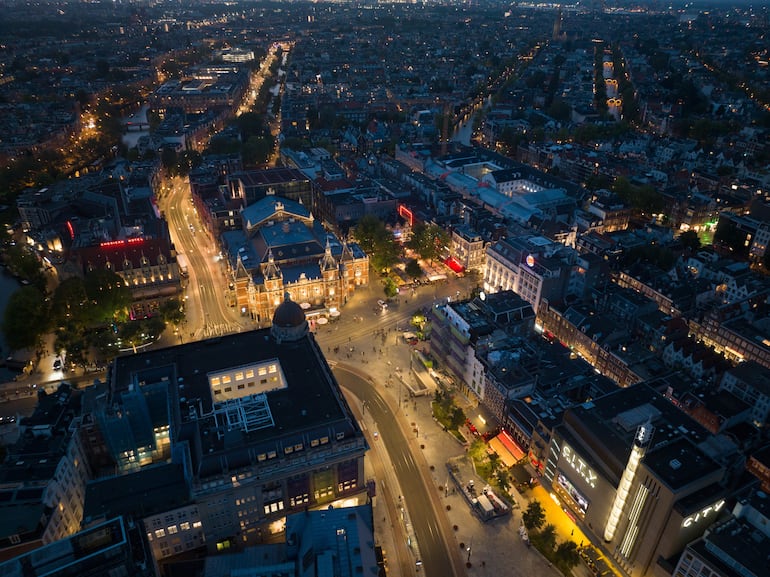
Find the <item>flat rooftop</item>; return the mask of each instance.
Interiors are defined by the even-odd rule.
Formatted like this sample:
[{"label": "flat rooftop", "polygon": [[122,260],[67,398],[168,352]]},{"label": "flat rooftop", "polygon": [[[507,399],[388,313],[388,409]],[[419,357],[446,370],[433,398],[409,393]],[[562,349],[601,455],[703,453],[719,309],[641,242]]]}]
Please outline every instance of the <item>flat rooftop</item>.
[{"label": "flat rooftop", "polygon": [[[566,411],[559,432],[571,443],[576,443],[584,448],[584,457],[593,456],[595,460],[591,463],[619,479],[632,448],[638,426],[649,421],[655,428],[644,462],[657,473],[665,476],[662,480],[674,488],[688,483],[702,477],[704,466],[719,467],[696,447],[710,436],[708,431],[645,383],[632,386],[617,390]],[[672,451],[679,451],[683,447],[680,442],[685,442],[693,460],[692,467],[687,456],[680,469],[667,473],[662,464],[674,458]],[[695,455],[703,459],[703,467],[695,461]]]},{"label": "flat rooftop", "polygon": [[[172,406],[179,422],[171,427],[171,435],[187,435],[184,431],[199,430],[200,456],[197,464],[199,476],[216,474],[226,456],[231,468],[248,465],[257,454],[276,452],[281,456],[284,448],[297,445],[312,446],[315,439],[321,444],[362,437],[360,430],[320,349],[311,334],[297,341],[279,343],[272,337],[270,329],[260,329],[117,358],[113,366],[111,377],[111,389],[113,397],[131,386],[142,386],[160,382],[168,382]],[[242,396],[244,411],[254,410],[268,416],[253,427],[227,426],[223,412],[224,401],[214,403],[209,376],[220,375],[224,371],[240,372],[240,367],[252,367],[260,363],[278,367],[276,374],[281,374],[281,386],[253,395]]]}]

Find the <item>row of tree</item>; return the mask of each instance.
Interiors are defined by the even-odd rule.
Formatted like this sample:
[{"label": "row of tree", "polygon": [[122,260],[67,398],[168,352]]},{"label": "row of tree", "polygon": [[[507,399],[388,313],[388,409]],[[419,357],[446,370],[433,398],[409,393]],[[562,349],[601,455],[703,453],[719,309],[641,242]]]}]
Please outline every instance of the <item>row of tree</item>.
[{"label": "row of tree", "polygon": [[570,575],[572,568],[580,564],[580,556],[577,544],[573,540],[568,540],[557,543],[556,529],[553,524],[546,524],[545,512],[539,500],[532,500],[522,515],[522,520],[528,531],[530,541],[543,555],[566,575]]},{"label": "row of tree", "polygon": [[165,302],[155,316],[139,321],[130,321],[129,314],[132,297],[130,290],[121,277],[109,270],[95,270],[83,277],[71,277],[61,282],[51,295],[35,283],[22,287],[11,295],[2,322],[2,328],[8,345],[14,350],[39,347],[45,334],[53,332],[55,336],[54,348],[57,353],[66,350],[68,361],[84,367],[89,362],[89,350],[93,347],[100,351],[105,360],[117,355],[119,343],[134,346],[155,338],[164,330],[167,322],[179,324],[184,318],[181,302],[174,299]]},{"label": "row of tree", "polygon": [[[370,263],[379,273],[386,272],[398,262],[403,254],[403,246],[412,250],[423,259],[431,262],[440,256],[450,241],[449,234],[438,225],[422,223],[417,223],[412,229],[410,239],[402,246],[395,239],[392,232],[387,226],[385,222],[373,215],[364,215],[353,230],[353,235],[358,244],[370,257]],[[411,264],[411,270],[417,274],[411,276],[417,278],[422,272]]]}]

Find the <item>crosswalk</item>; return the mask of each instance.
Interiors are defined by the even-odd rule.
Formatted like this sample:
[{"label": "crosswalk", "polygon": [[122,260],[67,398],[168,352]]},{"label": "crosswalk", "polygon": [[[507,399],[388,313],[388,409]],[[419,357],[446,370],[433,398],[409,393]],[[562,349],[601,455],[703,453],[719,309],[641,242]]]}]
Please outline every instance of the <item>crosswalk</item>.
[{"label": "crosswalk", "polygon": [[240,332],[244,329],[239,323],[213,323],[205,325],[201,328],[196,330],[193,337],[193,340],[200,340]]}]

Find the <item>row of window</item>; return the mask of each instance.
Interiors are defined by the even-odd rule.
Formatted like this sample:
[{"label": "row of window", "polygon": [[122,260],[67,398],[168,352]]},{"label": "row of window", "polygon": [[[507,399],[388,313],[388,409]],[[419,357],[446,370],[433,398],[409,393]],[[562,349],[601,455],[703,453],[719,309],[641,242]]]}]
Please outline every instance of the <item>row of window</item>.
[{"label": "row of window", "polygon": [[[251,381],[247,383],[241,383],[236,386],[236,390],[244,390],[247,388],[253,388],[256,386],[256,382]],[[217,388],[213,390],[214,395],[220,395],[224,392],[225,393],[229,393],[233,390],[232,386],[227,386],[222,389]],[[269,381],[273,383],[278,383],[278,376],[269,377]],[[264,385],[268,382],[267,378],[260,380],[260,384]],[[211,379],[214,380],[220,380],[218,379]]]},{"label": "row of window", "polygon": [[241,381],[250,378],[254,378],[255,374],[259,376],[264,376],[277,373],[277,364],[272,364],[268,366],[259,367],[255,373],[255,369],[247,369],[244,371],[238,371],[231,375],[227,374],[220,377],[211,377],[211,386],[217,386],[221,384],[227,384],[231,383],[233,378],[237,381]]},{"label": "row of window", "polygon": [[180,531],[188,531],[191,529],[199,529],[203,526],[201,521],[196,521],[192,522],[183,522],[178,525],[171,525],[166,528],[161,528],[157,529],[153,532],[147,532],[148,540],[153,541],[153,533],[155,538],[162,538],[167,535],[173,535]]}]

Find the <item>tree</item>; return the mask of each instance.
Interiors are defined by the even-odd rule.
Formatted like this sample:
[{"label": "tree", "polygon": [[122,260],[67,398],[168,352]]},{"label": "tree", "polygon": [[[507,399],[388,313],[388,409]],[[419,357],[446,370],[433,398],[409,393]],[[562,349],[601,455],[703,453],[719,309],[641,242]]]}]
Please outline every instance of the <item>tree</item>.
[{"label": "tree", "polygon": [[541,504],[538,500],[534,500],[529,503],[527,508],[522,515],[522,519],[526,527],[531,530],[537,531],[542,527],[545,522],[545,514]]},{"label": "tree", "polygon": [[547,556],[552,553],[556,544],[556,535],[555,526],[552,524],[547,524],[542,530],[537,532],[535,535],[531,536],[531,540],[536,543],[537,547]]},{"label": "tree", "polygon": [[554,557],[557,564],[562,570],[563,568],[565,574],[570,574],[572,568],[577,566],[580,562],[580,557],[577,545],[575,542],[570,540],[559,543],[556,549]]},{"label": "tree", "polygon": [[12,350],[17,350],[35,346],[49,327],[48,316],[49,311],[43,293],[36,287],[31,285],[22,287],[11,295],[6,308],[2,326],[6,341]]},{"label": "tree", "polygon": [[159,306],[158,312],[165,322],[178,325],[184,321],[185,317],[183,303],[178,299],[173,298],[165,301]]},{"label": "tree", "polygon": [[444,248],[449,245],[450,239],[449,234],[442,228],[433,224],[418,223],[413,229],[411,238],[408,244],[410,248],[419,254],[422,258],[431,262],[441,254]]},{"label": "tree", "polygon": [[400,246],[395,241],[392,234],[385,226],[384,222],[373,215],[364,215],[358,222],[352,232],[354,237],[365,253],[369,255],[371,267],[380,272],[387,270],[397,262],[400,256]]},{"label": "tree", "polygon": [[367,214],[360,219],[353,230],[354,237],[359,245],[365,253],[370,254],[374,251],[375,240],[379,233],[380,228],[385,228],[381,220],[372,214]]},{"label": "tree", "polygon": [[7,248],[6,254],[8,259],[8,266],[12,273],[27,281],[38,289],[42,293],[46,293],[46,279],[36,255],[28,248],[18,244]]},{"label": "tree", "polygon": [[685,231],[678,237],[683,246],[694,252],[698,251],[701,247],[701,243],[699,238],[698,233],[692,230]]},{"label": "tree", "polygon": [[88,321],[92,324],[101,324],[110,322],[114,320],[125,320],[127,316],[127,311],[131,304],[132,298],[131,291],[120,276],[109,270],[94,270],[86,275],[84,282],[85,293],[89,300]]},{"label": "tree", "polygon": [[395,282],[391,277],[387,277],[383,284],[383,290],[386,298],[393,298],[398,292],[398,288]]},{"label": "tree", "polygon": [[74,327],[79,331],[89,324],[85,310],[88,300],[83,279],[79,277],[71,277],[62,281],[57,287],[51,299],[51,314],[53,322],[60,327],[67,326],[69,333]]},{"label": "tree", "polygon": [[424,273],[417,260],[415,259],[409,259],[406,263],[405,267],[405,271],[407,275],[413,279],[416,279],[422,277]]}]

